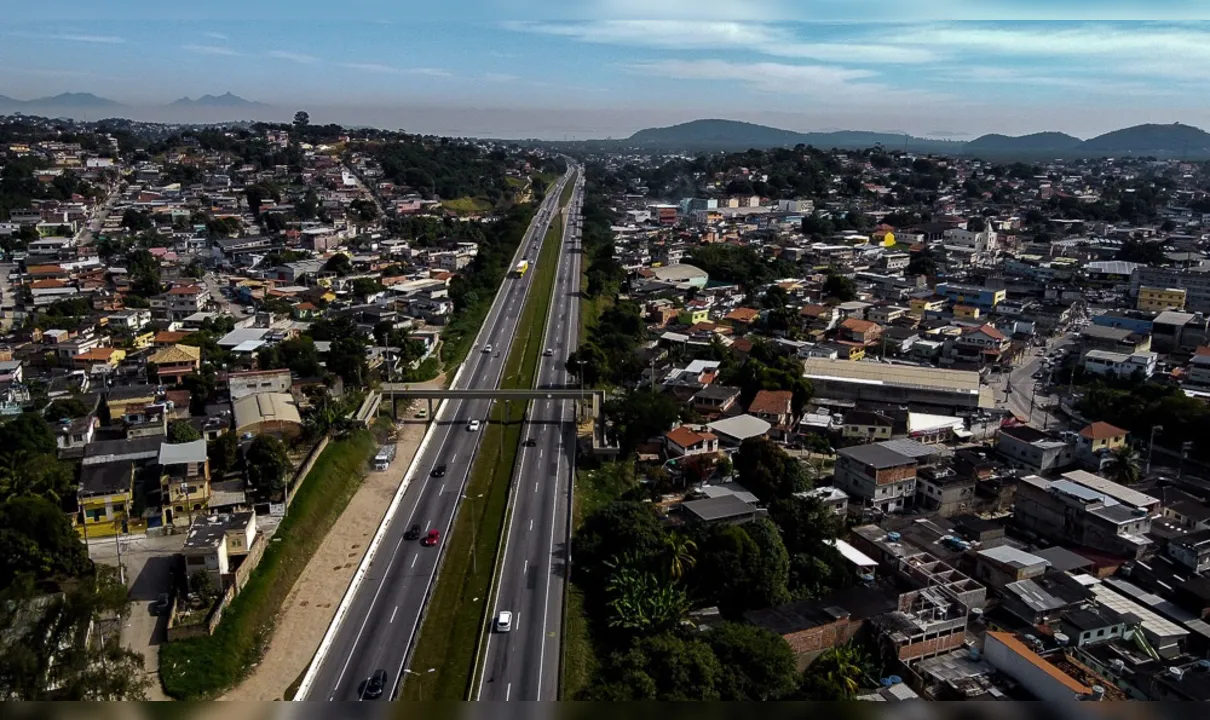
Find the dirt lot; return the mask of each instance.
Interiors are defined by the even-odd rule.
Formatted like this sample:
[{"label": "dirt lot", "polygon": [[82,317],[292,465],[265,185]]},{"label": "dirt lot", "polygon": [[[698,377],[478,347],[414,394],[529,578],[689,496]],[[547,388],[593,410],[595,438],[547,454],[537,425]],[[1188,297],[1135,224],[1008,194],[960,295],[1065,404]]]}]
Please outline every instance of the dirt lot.
[{"label": "dirt lot", "polygon": [[284,691],[302,675],[319,645],[353,576],[422,440],[426,427],[424,421],[409,421],[399,430],[396,459],[388,471],[370,473],[293,587],[283,607],[265,656],[246,680],[221,699],[227,700],[250,701],[270,701],[282,699]]}]

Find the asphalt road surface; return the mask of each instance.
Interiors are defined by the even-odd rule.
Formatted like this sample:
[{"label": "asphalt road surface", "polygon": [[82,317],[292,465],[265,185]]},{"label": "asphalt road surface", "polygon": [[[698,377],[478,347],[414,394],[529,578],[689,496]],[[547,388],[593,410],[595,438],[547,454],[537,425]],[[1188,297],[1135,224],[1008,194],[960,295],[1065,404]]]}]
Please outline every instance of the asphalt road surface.
[{"label": "asphalt road surface", "polygon": [[[395,512],[384,518],[385,532],[344,615],[338,614],[330,644],[314,662],[318,663],[301,699],[342,701],[363,699],[366,681],[380,668],[388,674],[383,700],[393,698],[402,684],[403,674],[437,570],[482,432],[469,430],[469,421],[488,419],[492,400],[449,401],[444,405],[416,462],[410,482]],[[532,278],[532,272],[520,279],[506,276],[456,383],[454,389],[497,388]],[[548,194],[520,246],[517,256],[537,260],[538,250],[565,184],[571,176],[569,172]],[[440,543],[428,548],[418,540],[404,540],[404,535],[412,525],[419,525],[422,539],[432,528],[441,532]],[[433,475],[437,466],[446,466],[442,476]]]},{"label": "asphalt road surface", "polygon": [[[567,566],[567,535],[576,446],[574,402],[543,400],[531,403],[523,437],[527,439],[523,445],[513,476],[512,508],[489,633],[477,698],[484,700],[557,700],[564,586]],[[545,333],[544,348],[552,352],[540,358],[537,387],[570,387],[574,381],[565,368],[566,357],[578,344],[580,255],[580,211],[583,184],[578,184],[568,206],[555,289]],[[494,620],[500,610],[512,612],[512,630],[496,633]]]}]

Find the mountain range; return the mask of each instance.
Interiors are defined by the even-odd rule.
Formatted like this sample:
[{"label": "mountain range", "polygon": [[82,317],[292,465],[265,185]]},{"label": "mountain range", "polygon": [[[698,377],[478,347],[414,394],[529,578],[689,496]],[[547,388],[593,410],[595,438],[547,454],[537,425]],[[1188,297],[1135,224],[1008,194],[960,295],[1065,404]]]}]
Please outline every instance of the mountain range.
[{"label": "mountain range", "polygon": [[[86,113],[98,111],[115,111],[132,107],[91,93],[63,93],[58,95],[25,100],[19,100],[0,94],[0,113],[22,112],[28,114],[46,113],[52,111],[56,114],[69,112]],[[269,108],[266,104],[247,100],[227,91],[224,95],[204,95],[196,99],[185,97],[160,107],[175,108],[201,108],[246,109]]]},{"label": "mountain range", "polygon": [[861,149],[882,146],[888,149],[903,149],[919,152],[1007,159],[1038,159],[1064,157],[1144,156],[1198,159],[1210,158],[1210,134],[1199,128],[1178,123],[1168,125],[1146,124],[1117,130],[1085,140],[1060,132],[1043,132],[1020,136],[987,134],[966,142],[917,137],[911,135],[860,131],[798,132],[731,120],[703,119],[667,127],[643,129],[624,140],[597,141],[593,144],[612,143],[620,149],[675,151],[738,151],[792,146],[801,144],[830,149]]}]

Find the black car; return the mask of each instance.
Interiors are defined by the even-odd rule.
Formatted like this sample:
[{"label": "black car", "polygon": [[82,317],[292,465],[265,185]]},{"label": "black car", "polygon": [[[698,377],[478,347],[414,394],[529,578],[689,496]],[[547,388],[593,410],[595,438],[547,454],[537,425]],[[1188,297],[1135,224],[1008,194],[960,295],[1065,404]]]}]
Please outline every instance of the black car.
[{"label": "black car", "polygon": [[414,523],[404,535],[405,540],[415,540],[419,538],[421,532],[420,525]]},{"label": "black car", "polygon": [[382,696],[384,691],[387,677],[386,671],[382,669],[377,669],[367,681],[364,690],[363,697],[369,699],[376,699]]},{"label": "black car", "polygon": [[443,477],[446,473],[447,467],[444,463],[435,467],[432,472],[432,477]]},{"label": "black car", "polygon": [[532,438],[527,438],[524,442],[524,446],[528,447],[532,447],[536,446],[536,439]]}]

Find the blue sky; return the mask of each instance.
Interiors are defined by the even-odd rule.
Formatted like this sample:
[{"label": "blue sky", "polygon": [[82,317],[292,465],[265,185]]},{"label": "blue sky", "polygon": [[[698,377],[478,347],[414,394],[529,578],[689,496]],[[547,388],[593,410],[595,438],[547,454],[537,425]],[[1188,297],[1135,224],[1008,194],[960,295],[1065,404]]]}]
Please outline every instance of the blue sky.
[{"label": "blue sky", "polygon": [[275,0],[215,0],[175,8],[144,0],[56,0],[52,3],[9,0],[0,39],[0,93],[23,99],[67,91],[92,92],[138,107],[160,105],[182,96],[228,91],[290,110],[304,106],[321,120],[391,124],[394,110],[410,126],[433,132],[584,137],[626,134],[641,127],[707,116],[753,120],[801,130],[845,127],[956,136],[1058,129],[1084,136],[1139,122],[1187,122],[1210,127],[1210,110],[1204,108],[1210,63],[1210,23],[1199,22],[1192,2],[936,0],[821,0],[791,3],[778,0],[448,0],[415,8],[415,2]]}]

